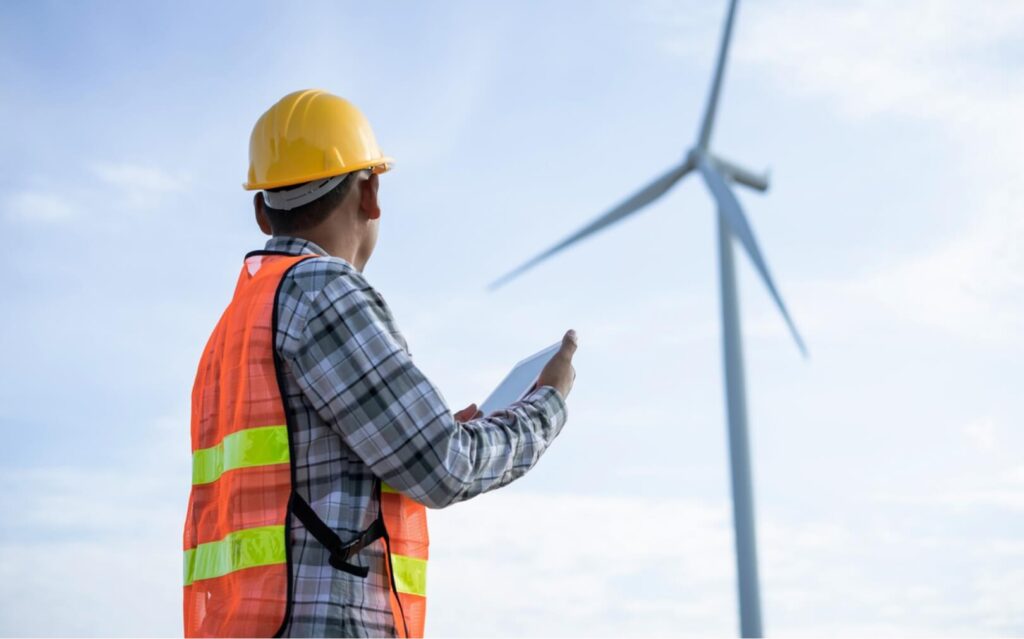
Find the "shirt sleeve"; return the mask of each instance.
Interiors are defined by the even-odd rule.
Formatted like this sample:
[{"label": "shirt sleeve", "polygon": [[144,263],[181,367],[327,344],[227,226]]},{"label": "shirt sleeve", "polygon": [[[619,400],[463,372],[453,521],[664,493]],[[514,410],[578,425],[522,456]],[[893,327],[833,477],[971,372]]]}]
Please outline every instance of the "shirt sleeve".
[{"label": "shirt sleeve", "polygon": [[439,391],[414,364],[382,298],[359,274],[349,272],[329,282],[312,301],[301,337],[288,363],[309,403],[377,477],[396,490],[429,507],[438,509],[512,482],[533,467],[562,428],[567,418],[565,402],[558,391],[550,386],[541,387],[507,409],[469,422],[458,422]]}]

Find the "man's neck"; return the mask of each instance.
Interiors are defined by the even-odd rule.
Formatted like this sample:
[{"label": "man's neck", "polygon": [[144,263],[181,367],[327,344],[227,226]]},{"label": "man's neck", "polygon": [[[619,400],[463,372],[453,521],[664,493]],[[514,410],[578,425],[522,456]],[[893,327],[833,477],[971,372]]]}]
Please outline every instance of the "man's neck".
[{"label": "man's neck", "polygon": [[362,272],[365,265],[365,259],[360,259],[359,241],[353,234],[343,234],[322,232],[317,229],[313,229],[308,231],[294,232],[287,235],[315,243],[330,255],[343,259],[355,266],[358,271]]}]

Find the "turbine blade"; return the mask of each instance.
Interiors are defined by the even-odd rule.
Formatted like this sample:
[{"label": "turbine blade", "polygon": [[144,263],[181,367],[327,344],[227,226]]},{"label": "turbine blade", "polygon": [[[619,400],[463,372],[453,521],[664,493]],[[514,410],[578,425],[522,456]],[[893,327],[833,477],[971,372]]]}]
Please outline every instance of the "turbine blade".
[{"label": "turbine blade", "polygon": [[709,143],[721,88],[729,45],[731,39],[737,0],[731,0],[723,29],[716,66],[701,127],[697,146],[702,150],[707,150]]},{"label": "turbine blade", "polygon": [[734,235],[739,239],[755,266],[781,313],[798,347],[804,356],[807,357],[807,349],[777,289],[746,217],[738,200],[722,176],[706,159],[701,158],[699,168],[708,187],[717,202],[720,213],[726,220]]},{"label": "turbine blade", "polygon": [[627,199],[606,213],[552,247],[490,284],[489,289],[494,290],[532,267],[579,241],[631,215],[658,198],[695,167],[689,158],[681,164],[673,168]]}]

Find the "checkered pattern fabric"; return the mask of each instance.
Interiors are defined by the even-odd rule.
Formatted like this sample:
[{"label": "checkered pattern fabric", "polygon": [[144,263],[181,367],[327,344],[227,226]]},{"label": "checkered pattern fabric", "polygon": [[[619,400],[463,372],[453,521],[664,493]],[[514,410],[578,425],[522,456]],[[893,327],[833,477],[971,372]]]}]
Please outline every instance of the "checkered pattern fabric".
[{"label": "checkered pattern fabric", "polygon": [[[441,394],[413,362],[384,300],[353,266],[305,240],[275,236],[265,246],[266,251],[323,256],[301,262],[283,280],[278,298],[276,346],[282,371],[282,397],[293,419],[293,458],[297,490],[344,541],[353,538],[375,520],[379,507],[374,490],[376,478],[430,508],[442,508],[512,482],[534,465],[560,431],[567,417],[564,401],[555,389],[544,386],[506,410],[464,423],[457,422]],[[363,579],[331,568],[326,550],[292,516],[291,541],[293,604],[285,636],[331,636],[358,637],[395,635],[381,540],[364,550],[353,560],[370,568],[369,576]]]}]

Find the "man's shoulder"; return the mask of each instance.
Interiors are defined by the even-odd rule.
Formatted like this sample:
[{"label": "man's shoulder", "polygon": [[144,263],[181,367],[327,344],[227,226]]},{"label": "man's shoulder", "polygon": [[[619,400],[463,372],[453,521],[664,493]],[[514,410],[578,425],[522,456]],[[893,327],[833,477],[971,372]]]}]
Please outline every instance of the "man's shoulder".
[{"label": "man's shoulder", "polygon": [[344,259],[330,256],[319,256],[314,258],[303,260],[290,270],[283,285],[283,291],[287,296],[303,298],[307,303],[332,305],[340,303],[349,298],[355,303],[360,298],[368,297],[375,302],[381,298],[359,271]]},{"label": "man's shoulder", "polygon": [[290,269],[286,277],[286,285],[296,288],[303,294],[307,295],[318,296],[327,289],[344,288],[358,288],[366,284],[362,276],[353,266],[343,259],[329,256],[318,256],[303,260]]},{"label": "man's shoulder", "polygon": [[336,257],[322,256],[301,261],[289,270],[281,286],[278,302],[279,325],[281,332],[293,334],[301,327],[316,326],[324,322],[331,323],[341,316],[354,326],[379,325],[393,335],[400,345],[407,349],[405,341],[400,335],[385,300],[367,281],[361,273],[347,261]]}]

